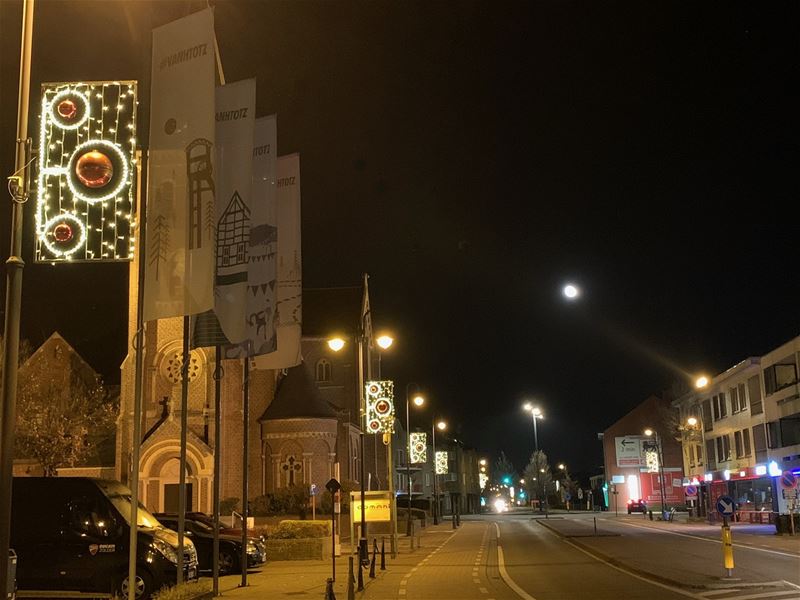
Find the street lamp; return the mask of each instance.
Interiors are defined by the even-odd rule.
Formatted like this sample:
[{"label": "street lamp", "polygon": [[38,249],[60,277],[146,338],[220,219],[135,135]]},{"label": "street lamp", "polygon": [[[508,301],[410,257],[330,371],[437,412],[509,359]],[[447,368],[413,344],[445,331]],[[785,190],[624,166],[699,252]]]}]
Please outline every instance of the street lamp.
[{"label": "street lamp", "polygon": [[709,378],[705,376],[699,376],[695,381],[695,387],[698,389],[702,389],[706,387],[707,386],[709,382]]},{"label": "street lamp", "polygon": [[447,426],[444,421],[440,421],[437,423],[434,418],[432,425],[432,448],[433,454],[432,458],[433,470],[433,493],[434,497],[433,516],[433,521],[434,525],[439,525],[439,503],[437,485],[437,480],[438,478],[436,466],[436,446],[435,441],[437,428],[441,431],[445,430]]},{"label": "street lamp", "polygon": [[570,301],[575,300],[580,296],[580,289],[576,285],[569,283],[562,288],[562,292],[565,297]]},{"label": "street lamp", "polygon": [[408,509],[407,532],[407,536],[411,536],[411,506],[412,490],[411,467],[411,442],[410,419],[410,413],[409,409],[412,401],[417,407],[421,407],[425,401],[424,397],[418,393],[411,400],[410,395],[410,390],[411,386],[416,384],[409,382],[406,386],[406,414],[407,446],[408,450],[407,455],[408,500]]},{"label": "street lamp", "polygon": [[659,475],[661,502],[662,519],[666,521],[666,504],[663,463],[663,451],[660,438],[658,432],[648,428],[644,432],[645,436],[654,438],[655,442],[656,450],[658,454],[659,470]]},{"label": "street lamp", "polygon": [[527,411],[531,413],[533,421],[534,433],[535,445],[535,449],[538,453],[539,447],[538,442],[537,419],[544,419],[543,415],[540,409],[534,406],[527,402],[523,407],[525,411]]},{"label": "street lamp", "polygon": [[[365,424],[366,412],[364,390],[365,386],[364,367],[364,346],[369,350],[371,340],[367,333],[365,322],[368,312],[364,312],[360,320],[358,333],[355,337],[357,348],[358,380],[358,396],[360,417],[359,418],[359,447],[360,471],[359,478],[361,509],[361,524],[359,546],[359,558],[362,564],[368,564],[368,553],[365,508],[365,481],[366,477],[365,468]],[[345,347],[346,343],[342,337],[332,337],[327,342],[329,348],[335,352],[341,351]],[[367,276],[365,275],[365,286]]]}]

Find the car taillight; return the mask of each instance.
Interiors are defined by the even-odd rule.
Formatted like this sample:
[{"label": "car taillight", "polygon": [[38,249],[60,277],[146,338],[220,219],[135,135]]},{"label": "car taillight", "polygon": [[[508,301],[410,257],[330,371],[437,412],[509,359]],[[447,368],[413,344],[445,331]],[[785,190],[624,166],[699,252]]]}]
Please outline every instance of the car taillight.
[{"label": "car taillight", "polygon": [[632,504],[633,501],[630,499],[626,502],[629,504]]}]

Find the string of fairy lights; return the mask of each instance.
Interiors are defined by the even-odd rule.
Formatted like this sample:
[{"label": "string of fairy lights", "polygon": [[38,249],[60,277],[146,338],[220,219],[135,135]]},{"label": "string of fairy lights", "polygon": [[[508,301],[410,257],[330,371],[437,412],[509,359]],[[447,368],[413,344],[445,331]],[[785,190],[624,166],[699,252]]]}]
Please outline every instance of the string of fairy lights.
[{"label": "string of fairy lights", "polygon": [[36,261],[42,262],[130,260],[134,255],[135,241],[136,113],[137,101],[135,81],[101,81],[97,82],[48,83],[42,85],[36,218]]}]

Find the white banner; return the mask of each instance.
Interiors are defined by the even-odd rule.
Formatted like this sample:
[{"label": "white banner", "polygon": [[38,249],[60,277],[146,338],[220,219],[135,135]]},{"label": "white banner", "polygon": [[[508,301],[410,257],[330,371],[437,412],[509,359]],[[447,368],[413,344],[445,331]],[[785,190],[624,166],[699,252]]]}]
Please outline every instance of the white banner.
[{"label": "white banner", "polygon": [[255,367],[261,369],[281,369],[291,367],[301,363],[301,350],[300,345],[302,317],[301,312],[302,284],[301,231],[300,154],[294,154],[277,158],[277,225],[278,229],[277,258],[277,305],[275,317],[275,323],[277,334],[277,348],[275,352],[259,356],[255,360]]},{"label": "white banner", "polygon": [[143,312],[144,320],[150,320],[200,313],[213,307],[213,296],[215,215],[213,170],[215,69],[213,19],[212,9],[206,9],[153,30],[153,42],[147,216],[147,239],[141,258],[146,261]]},{"label": "white banner", "polygon": [[275,314],[277,287],[276,155],[277,141],[277,117],[273,115],[255,120],[255,134],[252,152],[252,184],[250,208],[250,233],[247,271],[248,275],[246,317],[246,334],[244,343],[226,348],[226,357],[231,358],[259,355],[274,352],[277,346],[274,318]]},{"label": "white banner", "polygon": [[254,138],[256,79],[249,79],[216,88],[216,145],[215,149],[216,197],[216,236],[214,309],[196,320],[193,345],[200,346],[242,342],[246,336],[247,269],[250,232],[250,216],[253,142]]}]

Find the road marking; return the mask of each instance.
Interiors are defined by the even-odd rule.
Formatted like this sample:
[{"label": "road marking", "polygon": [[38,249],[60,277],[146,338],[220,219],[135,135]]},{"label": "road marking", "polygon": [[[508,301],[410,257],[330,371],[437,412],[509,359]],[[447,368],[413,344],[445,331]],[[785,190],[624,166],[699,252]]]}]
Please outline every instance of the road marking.
[{"label": "road marking", "polygon": [[750,600],[762,598],[775,598],[779,596],[786,596],[790,594],[794,595],[792,599],[786,598],[783,600],[791,600],[798,597],[796,594],[796,590],[791,591],[775,592],[768,592],[764,593],[754,594],[743,596],[736,596],[733,600]]},{"label": "road marking", "polygon": [[[609,519],[602,519],[610,522],[614,522],[632,527],[654,531],[658,531],[673,535],[691,538],[718,544],[721,544],[721,540],[685,533],[671,531],[655,527],[638,525],[622,521],[613,521]],[[758,551],[770,553],[793,558],[798,558],[798,554],[782,552],[770,549],[763,549],[755,546],[733,542],[733,546]]]},{"label": "road marking", "polygon": [[498,565],[501,576],[507,585],[524,600],[537,600],[532,596],[530,595],[514,582],[509,575],[506,570],[504,562],[504,557],[502,547],[498,544],[497,548],[498,556]]},{"label": "road marking", "polygon": [[701,592],[700,595],[704,597],[710,598],[714,596],[737,592],[742,590],[735,588],[726,588],[724,589],[715,590],[707,592]]},{"label": "road marking", "polygon": [[485,588],[480,586],[479,591],[484,594],[488,594],[488,590]]}]

